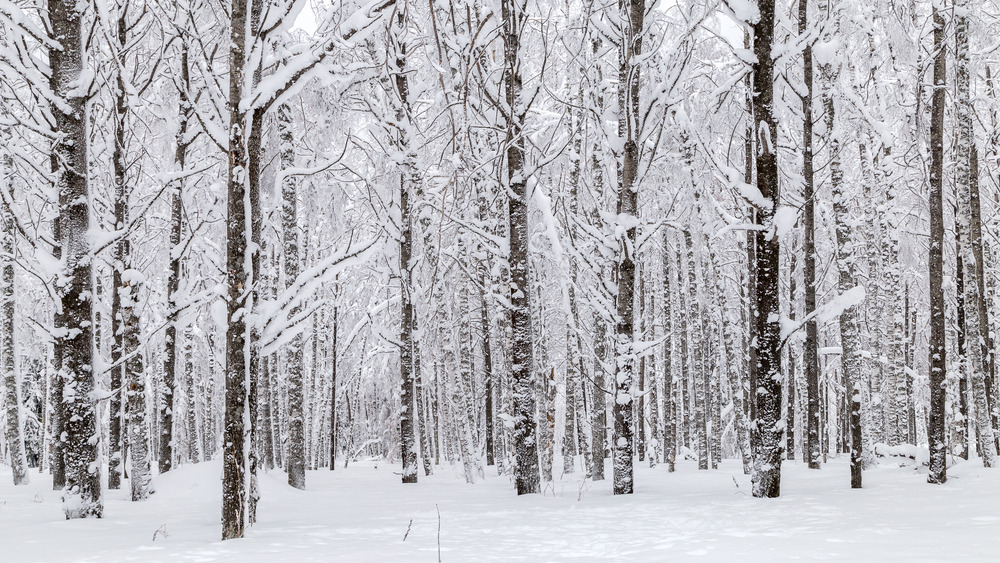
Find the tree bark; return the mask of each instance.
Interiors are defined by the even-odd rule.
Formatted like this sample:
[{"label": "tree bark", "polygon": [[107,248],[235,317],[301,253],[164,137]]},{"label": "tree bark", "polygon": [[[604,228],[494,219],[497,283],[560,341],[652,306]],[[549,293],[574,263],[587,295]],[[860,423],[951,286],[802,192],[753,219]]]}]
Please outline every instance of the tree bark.
[{"label": "tree bark", "polygon": [[[0,374],[5,388],[6,424],[5,432],[14,485],[27,485],[29,481],[25,451],[21,380],[18,371],[15,342],[15,281],[14,269],[15,247],[15,228],[13,214],[6,202],[0,202]],[[10,177],[12,163],[9,155],[4,155],[0,160],[0,182]],[[13,187],[11,182],[4,191],[13,196]],[[10,204],[14,201],[11,196]]]},{"label": "tree bark", "polygon": [[930,322],[931,333],[929,343],[929,367],[930,403],[928,429],[928,440],[930,455],[928,470],[928,482],[940,484],[947,480],[946,465],[947,444],[946,437],[946,352],[945,307],[943,289],[943,247],[944,241],[943,188],[944,159],[943,150],[946,68],[945,22],[936,4],[933,8],[934,43],[933,89],[931,115],[931,158],[929,208],[930,213],[929,270]]},{"label": "tree bark", "polygon": [[[804,282],[805,314],[809,315],[816,309],[815,216],[813,151],[813,119],[812,115],[813,93],[813,75],[812,42],[807,40],[803,49],[803,78],[807,92],[802,97],[803,123],[803,185],[804,215],[803,221],[804,241],[804,267],[803,274]],[[819,469],[821,457],[819,438],[819,394],[818,333],[817,324],[814,317],[806,321],[806,338],[803,350],[807,390],[807,436],[809,456],[807,460],[809,469]],[[808,31],[808,0],[799,0],[799,12],[798,31],[800,36],[805,36]]]},{"label": "tree bark", "polygon": [[640,101],[639,97],[640,73],[639,59],[642,52],[642,33],[644,28],[645,0],[619,0],[619,12],[621,31],[621,43],[619,47],[619,74],[618,95],[619,105],[618,136],[622,144],[617,207],[618,216],[626,222],[623,235],[618,242],[618,258],[615,271],[618,285],[616,298],[617,316],[615,356],[616,370],[615,402],[613,410],[615,424],[613,446],[614,494],[631,494],[633,490],[633,433],[634,411],[633,382],[635,364],[634,345],[634,300],[637,251],[636,242],[638,215],[639,136],[641,125]]},{"label": "tree bark", "polygon": [[88,148],[86,94],[79,84],[84,68],[84,46],[82,32],[82,5],[66,0],[52,0],[49,4],[49,18],[53,37],[62,48],[50,48],[49,55],[53,93],[62,102],[51,107],[58,135],[55,147],[56,181],[59,203],[57,241],[61,249],[62,271],[57,289],[62,307],[56,326],[61,359],[59,377],[62,383],[60,419],[66,485],[63,498],[63,508],[67,519],[95,516],[100,517],[103,511],[100,468],[98,463],[97,416],[93,395],[95,386],[93,370],[92,281],[87,155]]},{"label": "tree bark", "polygon": [[516,458],[515,487],[518,494],[540,493],[541,489],[539,471],[538,446],[536,438],[534,369],[528,246],[528,188],[525,167],[525,137],[523,132],[526,109],[522,94],[521,59],[521,35],[527,24],[526,4],[520,0],[502,0],[501,4],[504,47],[504,63],[503,78],[508,111],[506,129],[506,177],[501,183],[507,190],[509,233],[510,308],[509,312],[512,331],[512,392],[514,404],[514,426],[513,439]]},{"label": "tree bark", "polygon": [[[167,284],[168,322],[165,333],[165,341],[164,374],[166,385],[170,391],[167,397],[166,410],[171,418],[176,408],[176,400],[173,383],[180,354],[178,343],[178,329],[180,328],[179,309],[177,298],[180,286],[182,255],[181,236],[184,228],[183,207],[183,196],[185,180],[181,178],[174,181],[171,187],[171,219],[169,269]],[[182,39],[180,58],[180,83],[178,89],[179,104],[178,117],[178,128],[175,139],[174,167],[178,173],[183,173],[186,165],[188,147],[190,142],[188,129],[193,110],[190,98],[190,68],[187,43]],[[158,457],[160,474],[169,471],[172,465],[173,453],[172,425],[164,425],[164,434],[161,438],[160,449]]]},{"label": "tree bark", "polygon": [[[297,330],[286,348],[285,366],[288,400],[288,436],[286,466],[288,485],[298,489],[305,489],[306,446],[305,431],[305,415],[303,333]],[[301,260],[299,241],[297,179],[286,174],[282,179],[282,255],[286,289],[293,285],[299,275]],[[280,145],[280,162],[283,170],[288,170],[295,166],[295,153],[293,124],[290,106],[281,103],[277,111]],[[301,307],[294,307],[288,315],[293,318],[299,315]]]},{"label": "tree bark", "polygon": [[762,229],[754,232],[755,260],[751,269],[755,280],[754,309],[756,314],[757,364],[754,397],[756,408],[752,438],[756,442],[752,480],[753,497],[778,497],[780,493],[780,477],[783,446],[782,442],[781,389],[779,278],[779,242],[773,222],[776,207],[780,200],[777,163],[777,124],[772,112],[774,77],[774,61],[772,57],[772,44],[774,33],[775,6],[773,0],[759,0],[760,19],[753,25],[753,47],[756,58],[752,68],[753,94],[753,112],[758,143],[756,155],[757,189],[767,203],[757,208],[756,223]]},{"label": "tree bark", "polygon": [[965,372],[971,383],[975,406],[977,434],[980,440],[978,445],[984,467],[993,467],[997,455],[987,393],[984,346],[988,339],[988,325],[981,277],[983,273],[982,233],[978,189],[978,178],[973,177],[972,165],[976,149],[973,126],[973,111],[970,93],[968,24],[966,15],[969,0],[956,0],[955,22],[958,141],[957,174],[957,185],[959,208],[956,214],[957,229],[966,243],[962,247],[962,261],[965,266],[964,302],[965,312],[964,316],[966,341]]}]

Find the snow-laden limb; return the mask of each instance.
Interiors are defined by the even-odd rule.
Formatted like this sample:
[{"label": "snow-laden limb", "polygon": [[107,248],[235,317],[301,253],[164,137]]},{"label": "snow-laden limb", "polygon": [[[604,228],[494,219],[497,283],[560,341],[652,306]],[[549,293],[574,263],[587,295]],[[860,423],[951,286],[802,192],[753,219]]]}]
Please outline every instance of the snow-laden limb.
[{"label": "snow-laden limb", "polygon": [[261,300],[256,313],[255,325],[260,329],[261,343],[265,348],[273,341],[279,338],[291,323],[290,313],[310,298],[323,283],[333,280],[335,276],[353,265],[364,263],[377,248],[377,243],[382,239],[376,237],[356,245],[349,244],[344,251],[331,255],[314,266],[303,271],[289,287],[283,291],[273,300]]},{"label": "snow-laden limb", "polygon": [[279,67],[270,75],[261,79],[254,90],[240,102],[241,109],[245,111],[262,108],[266,110],[273,105],[283,103],[300,91],[309,78],[319,75],[328,57],[340,48],[346,51],[364,42],[375,30],[379,29],[378,23],[390,7],[395,5],[396,0],[373,0],[358,10],[344,21],[334,33],[326,34],[329,38],[300,49],[284,60],[284,64]]},{"label": "snow-laden limb", "polygon": [[840,316],[843,312],[851,307],[861,304],[865,300],[866,294],[864,286],[860,285],[838,295],[827,303],[817,308],[802,319],[793,321],[786,318],[781,318],[781,339],[783,345],[792,334],[805,327],[808,322],[815,319],[818,323],[826,322]]}]

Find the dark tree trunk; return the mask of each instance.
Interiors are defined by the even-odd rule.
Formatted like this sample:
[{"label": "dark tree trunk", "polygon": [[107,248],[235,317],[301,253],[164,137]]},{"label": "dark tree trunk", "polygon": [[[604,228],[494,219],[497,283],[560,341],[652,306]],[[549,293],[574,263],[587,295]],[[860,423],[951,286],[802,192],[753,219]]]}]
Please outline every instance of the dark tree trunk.
[{"label": "dark tree trunk", "polygon": [[[804,214],[803,220],[804,242],[804,287],[805,307],[804,314],[809,315],[816,309],[816,279],[815,212],[813,166],[813,119],[812,115],[813,93],[813,66],[811,42],[807,41],[803,49],[803,76],[806,92],[802,99],[803,121],[803,186]],[[808,468],[819,469],[821,461],[819,423],[819,401],[818,329],[815,318],[806,321],[806,338],[803,351],[807,398],[806,404]],[[798,29],[800,37],[806,35],[808,28],[808,0],[799,0],[799,14]]]},{"label": "dark tree trunk", "polygon": [[662,298],[664,335],[668,338],[663,345],[663,388],[664,442],[663,446],[664,460],[668,468],[668,472],[675,472],[676,446],[676,415],[677,411],[674,397],[675,393],[672,368],[673,344],[676,339],[673,329],[672,284],[672,274],[669,266],[670,262],[669,242],[666,229],[664,230],[662,256],[663,276]]},{"label": "dark tree trunk", "polygon": [[935,55],[933,75],[934,88],[932,97],[931,120],[931,158],[929,208],[930,213],[929,268],[930,323],[931,333],[929,343],[929,368],[930,401],[928,429],[928,439],[930,455],[928,470],[928,483],[943,483],[947,480],[946,469],[947,442],[946,437],[946,354],[945,306],[942,283],[943,279],[943,250],[944,238],[943,193],[944,156],[943,151],[946,68],[945,20],[935,4],[933,8],[934,46],[932,51]]},{"label": "dark tree trunk", "polygon": [[760,18],[753,26],[755,61],[752,68],[754,120],[758,144],[756,154],[757,187],[762,197],[772,203],[756,209],[756,223],[762,229],[754,232],[755,258],[752,268],[755,283],[754,306],[758,349],[755,396],[756,410],[752,436],[757,445],[754,449],[753,497],[778,497],[780,493],[780,477],[783,448],[782,439],[781,384],[779,277],[779,241],[773,225],[775,207],[780,200],[777,161],[777,125],[773,113],[774,61],[772,57],[772,44],[774,33],[775,6],[773,0],[758,0]]},{"label": "dark tree trunk", "polygon": [[53,92],[61,102],[52,107],[57,135],[55,147],[56,181],[59,203],[58,229],[56,235],[64,266],[58,290],[63,312],[57,318],[56,331],[63,336],[55,344],[60,349],[61,415],[62,456],[65,464],[65,483],[63,509],[68,519],[102,515],[103,508],[100,471],[98,462],[97,417],[93,396],[95,386],[93,368],[92,284],[87,158],[88,141],[86,100],[78,84],[83,72],[84,50],[82,31],[82,5],[66,0],[52,0],[49,4],[49,18],[53,37],[62,47],[48,50]]},{"label": "dark tree trunk", "polygon": [[[847,309],[840,315],[839,324],[842,351],[841,360],[843,375],[848,387],[846,391],[849,408],[850,451],[851,488],[862,488],[863,444],[861,419],[863,372],[864,365],[861,318],[862,309],[858,305]],[[837,247],[838,289],[841,294],[856,286],[855,270],[857,259],[852,234],[852,222],[847,200],[842,187],[843,178],[840,159],[839,133],[835,128],[835,107],[833,98],[828,92],[824,99],[827,132],[830,136],[830,171]]]},{"label": "dark tree trunk", "polygon": [[226,268],[228,292],[228,321],[226,335],[225,407],[223,441],[223,475],[222,540],[242,538],[251,518],[249,503],[250,485],[250,436],[252,421],[250,414],[251,387],[250,354],[251,341],[247,321],[251,306],[252,273],[247,268],[247,256],[251,242],[251,226],[247,223],[248,178],[250,165],[248,155],[248,127],[252,127],[250,116],[241,106],[246,76],[248,0],[233,0],[231,7],[231,32],[229,58],[229,149]]},{"label": "dark tree trunk", "polygon": [[334,306],[332,311],[331,342],[331,367],[330,382],[331,388],[330,403],[329,434],[329,467],[331,471],[335,470],[336,463],[337,443],[337,383],[339,358],[338,345],[339,313],[338,307]]},{"label": "dark tree trunk", "polygon": [[[483,354],[485,385],[484,391],[485,395],[485,432],[486,466],[495,466],[495,433],[494,422],[495,418],[494,395],[494,372],[489,315],[486,296],[484,291],[480,313],[480,327],[483,350]],[[425,470],[430,469],[429,458],[425,458]]]},{"label": "dark tree trunk", "polygon": [[410,133],[414,127],[410,101],[407,73],[407,10],[398,10],[390,29],[390,48],[394,55],[390,72],[392,81],[396,123],[394,128],[396,132],[392,141],[395,151],[403,158],[398,166],[401,228],[399,244],[399,268],[401,301],[400,352],[400,440],[403,483],[416,483],[418,474],[418,447],[415,434],[414,367],[414,352],[416,348],[413,334],[414,318],[414,297],[412,252],[413,246],[413,213],[410,202],[411,191],[417,183],[416,154],[411,144]]},{"label": "dark tree trunk", "polygon": [[525,172],[525,137],[523,132],[526,109],[522,94],[521,59],[521,35],[527,23],[526,5],[518,0],[501,0],[504,49],[504,63],[503,78],[508,111],[506,133],[506,178],[501,182],[508,192],[509,250],[508,258],[511,281],[509,316],[512,332],[512,391],[514,406],[514,424],[513,439],[516,458],[515,482],[518,494],[540,493],[540,485],[535,398],[533,347],[528,246],[528,196]]}]

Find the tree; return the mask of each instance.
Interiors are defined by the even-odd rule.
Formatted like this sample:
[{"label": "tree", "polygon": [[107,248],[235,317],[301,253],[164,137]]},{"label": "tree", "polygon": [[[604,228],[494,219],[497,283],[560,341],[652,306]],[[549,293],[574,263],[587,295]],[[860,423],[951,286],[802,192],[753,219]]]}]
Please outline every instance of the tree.
[{"label": "tree", "polygon": [[[286,468],[289,485],[299,489],[305,489],[306,449],[303,380],[304,373],[303,334],[297,331],[287,346],[285,366],[288,398],[288,454],[286,460]],[[286,173],[281,181],[282,199],[282,250],[286,289],[296,281],[300,270],[299,234],[297,198],[297,178]],[[280,161],[284,170],[291,169],[295,164],[295,150],[291,108],[286,104],[281,104],[277,111],[280,145]],[[293,318],[300,314],[300,308],[295,306],[290,313]]]},{"label": "tree", "polygon": [[[829,159],[831,191],[832,195],[837,249],[838,289],[842,294],[856,287],[857,247],[852,235],[852,221],[848,198],[844,191],[840,147],[840,133],[835,118],[837,108],[830,83],[834,79],[832,65],[828,64],[822,67],[823,76],[828,83],[823,99],[826,129],[829,140]],[[841,349],[841,367],[848,386],[847,393],[851,447],[850,452],[851,488],[862,488],[863,445],[861,415],[863,398],[862,393],[864,363],[860,306],[852,306],[844,310],[839,317]]]},{"label": "tree", "polygon": [[[965,371],[971,382],[976,411],[976,423],[982,460],[986,468],[994,465],[997,451],[987,397],[986,374],[987,363],[984,358],[984,345],[988,343],[988,322],[980,278],[984,274],[982,228],[980,215],[978,177],[973,176],[977,148],[973,133],[973,110],[970,95],[968,22],[966,17],[968,0],[957,0],[955,8],[955,45],[958,131],[957,186],[959,209],[956,214],[958,235],[963,240],[961,260],[964,267],[964,317],[966,342]],[[974,172],[978,175],[978,166]]]},{"label": "tree", "polygon": [[501,4],[504,51],[503,83],[507,111],[505,148],[506,174],[502,181],[507,193],[508,217],[508,266],[510,274],[510,295],[509,323],[512,331],[511,362],[512,393],[514,406],[514,429],[513,438],[516,461],[515,487],[518,494],[540,493],[540,484],[535,399],[531,297],[528,252],[528,212],[529,192],[526,163],[524,126],[527,107],[522,95],[522,77],[521,73],[522,51],[521,39],[528,20],[526,0],[502,0]]},{"label": "tree", "polygon": [[615,494],[631,494],[633,490],[633,465],[632,461],[634,404],[633,399],[633,375],[635,366],[634,331],[635,262],[637,258],[636,236],[638,216],[639,141],[642,127],[639,92],[640,82],[640,61],[644,28],[645,0],[620,0],[619,5],[620,29],[618,93],[619,107],[618,137],[622,145],[620,160],[617,210],[622,234],[618,242],[618,255],[615,274],[618,284],[616,299],[615,386],[613,458]]},{"label": "tree", "polygon": [[[809,37],[808,0],[799,0],[798,35],[806,37],[803,53],[803,79],[806,90],[802,96],[803,126],[803,196],[804,204],[803,233],[805,314],[809,315],[816,309],[816,277],[815,218],[813,148],[813,65],[812,42]],[[815,317],[806,320],[806,338],[803,350],[807,388],[807,416],[808,466],[812,469],[819,469],[821,457],[819,417],[819,388],[818,333]]]},{"label": "tree", "polygon": [[753,25],[753,50],[755,59],[752,65],[754,139],[756,146],[757,189],[761,199],[757,203],[755,222],[759,229],[753,235],[754,261],[751,265],[751,276],[755,281],[755,290],[752,296],[756,338],[757,342],[756,385],[751,381],[756,408],[752,434],[754,446],[753,497],[778,497],[780,493],[780,477],[782,452],[781,379],[781,353],[779,291],[779,238],[773,221],[779,199],[777,156],[777,124],[773,112],[774,88],[774,60],[771,55],[774,32],[775,4],[773,0],[759,0],[758,5],[760,17]]},{"label": "tree", "polygon": [[255,279],[249,265],[250,225],[246,222],[252,210],[247,208],[248,193],[247,178],[249,164],[247,143],[251,125],[248,112],[242,105],[246,83],[247,41],[256,37],[247,33],[248,0],[233,0],[231,7],[231,24],[229,56],[229,150],[226,265],[227,283],[227,316],[225,353],[226,367],[223,468],[222,540],[242,538],[250,518],[249,508],[250,450],[249,437],[252,423],[249,417],[250,381],[248,317],[253,307],[249,294]]},{"label": "tree", "polygon": [[13,203],[12,168],[13,164],[10,156],[4,153],[0,158],[0,188],[3,199],[0,203],[0,293],[0,374],[5,388],[6,422],[5,436],[11,463],[13,481],[15,485],[25,485],[29,483],[24,440],[22,406],[22,389],[15,352],[15,285],[14,264],[16,232],[11,204]]},{"label": "tree", "polygon": [[928,431],[930,458],[928,472],[928,483],[943,484],[946,480],[946,455],[947,451],[946,430],[946,353],[945,308],[943,289],[943,250],[944,240],[943,191],[944,157],[943,153],[946,68],[945,21],[936,2],[932,9],[934,55],[930,142],[931,155],[929,205],[930,217],[930,235],[928,256],[930,309],[929,368],[930,401]]},{"label": "tree", "polygon": [[408,19],[409,9],[405,3],[397,6],[389,27],[390,56],[387,61],[392,87],[390,98],[395,110],[392,139],[392,145],[398,160],[400,220],[399,257],[398,273],[400,278],[401,322],[399,343],[400,349],[400,412],[401,458],[403,462],[402,483],[417,483],[417,449],[414,420],[414,355],[415,347],[413,331],[414,319],[414,295],[412,252],[413,244],[413,212],[410,201],[414,187],[419,181],[416,165],[416,156],[411,144],[411,137],[415,129],[412,113],[407,75]]}]

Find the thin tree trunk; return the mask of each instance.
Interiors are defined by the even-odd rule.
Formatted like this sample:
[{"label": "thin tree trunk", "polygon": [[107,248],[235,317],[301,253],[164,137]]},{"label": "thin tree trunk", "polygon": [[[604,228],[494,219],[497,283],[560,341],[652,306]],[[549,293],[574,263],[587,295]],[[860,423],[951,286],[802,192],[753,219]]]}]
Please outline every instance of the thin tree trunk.
[{"label": "thin tree trunk", "polygon": [[[788,460],[795,460],[795,455],[796,403],[797,395],[796,382],[797,376],[798,354],[794,353],[791,343],[787,347],[787,387],[786,392],[787,396],[786,435],[786,454]],[[789,262],[789,320],[794,323],[796,319],[798,307],[797,294],[797,254],[793,251],[788,254]],[[807,450],[809,444],[808,439],[803,441],[803,449]],[[803,457],[808,460],[808,452],[804,450]]]},{"label": "thin tree trunk", "polygon": [[[861,389],[864,365],[860,306],[854,306],[842,311],[839,322],[842,353],[841,364],[845,380],[849,386],[846,392],[848,396],[851,453],[850,458],[851,488],[862,488],[863,446],[861,414],[863,398]],[[855,270],[857,261],[856,248],[852,238],[853,223],[848,206],[848,200],[843,191],[843,178],[840,159],[839,129],[835,129],[835,103],[829,90],[824,97],[826,129],[830,137],[830,171],[837,247],[838,291],[843,294],[856,286]]]},{"label": "thin tree trunk", "polygon": [[993,467],[997,455],[986,384],[986,362],[984,358],[984,345],[988,340],[988,322],[986,315],[982,277],[984,272],[978,178],[973,176],[973,162],[977,152],[973,128],[973,111],[970,93],[968,25],[966,15],[968,0],[956,0],[955,22],[958,141],[959,155],[957,159],[959,209],[956,215],[957,228],[966,242],[963,248],[962,260],[966,266],[965,301],[966,363],[966,372],[971,382],[976,414],[976,424],[980,441],[978,445],[984,466]]},{"label": "thin tree trunk", "polygon": [[[288,436],[286,466],[288,485],[298,489],[305,489],[306,450],[305,427],[305,411],[303,333],[297,331],[286,347],[285,370],[288,398]],[[284,175],[281,182],[282,198],[282,255],[286,289],[293,285],[299,275],[301,260],[299,241],[297,180],[292,176]],[[280,162],[282,169],[290,169],[295,166],[294,132],[290,106],[282,103],[277,110],[280,144]],[[293,318],[299,315],[301,307],[294,307],[288,314]]]},{"label": "thin tree trunk", "polygon": [[929,205],[930,211],[929,270],[930,323],[931,333],[929,343],[929,363],[930,407],[928,427],[928,439],[930,456],[928,470],[928,482],[941,484],[947,480],[946,467],[947,441],[946,436],[946,352],[945,307],[943,289],[943,246],[944,242],[943,189],[944,158],[943,151],[946,68],[945,21],[935,4],[933,8],[934,46],[932,51],[935,55],[933,77],[934,86],[931,114],[931,160]]},{"label": "thin tree trunk", "polygon": [[[15,353],[15,281],[14,268],[15,246],[15,229],[13,215],[6,202],[0,202],[0,374],[5,388],[6,422],[6,440],[14,485],[27,485],[29,481],[25,451],[22,403],[22,388]],[[0,181],[11,177],[8,172],[12,167],[12,160],[9,155],[4,155],[0,161]],[[13,186],[9,183],[3,191],[13,196]],[[12,196],[10,203],[14,201]]]},{"label": "thin tree trunk", "polygon": [[338,442],[337,427],[337,385],[339,361],[338,339],[339,325],[339,311],[336,305],[332,309],[331,344],[330,352],[331,358],[331,366],[330,383],[331,387],[330,402],[329,437],[329,467],[332,472],[336,467],[336,458]]},{"label": "thin tree trunk", "polygon": [[[803,198],[805,203],[803,227],[804,233],[804,278],[805,314],[809,315],[816,309],[815,218],[813,163],[813,120],[812,113],[813,91],[813,66],[811,41],[806,41],[803,50],[804,81],[807,92],[802,96],[803,122]],[[806,321],[806,338],[803,350],[803,355],[807,388],[807,435],[809,456],[807,460],[809,469],[819,469],[820,465],[818,384],[819,372],[817,347],[818,335],[817,324],[814,317]],[[800,36],[806,35],[808,28],[808,0],[799,0],[799,12],[798,31]]]},{"label": "thin tree trunk", "polygon": [[689,323],[691,334],[696,335],[693,342],[693,367],[692,372],[694,384],[694,404],[695,426],[698,456],[698,470],[705,470],[709,469],[706,405],[706,377],[707,369],[706,362],[707,354],[710,344],[705,336],[709,331],[704,329],[705,321],[698,293],[697,269],[692,237],[689,231],[685,231],[684,235],[688,266],[688,309]]},{"label": "thin tree trunk", "polygon": [[663,446],[666,464],[669,472],[675,472],[676,446],[676,402],[674,398],[674,386],[672,365],[673,345],[676,339],[673,328],[673,313],[671,288],[673,279],[670,269],[669,243],[667,231],[664,230],[662,255],[663,277],[663,284],[662,291],[664,334],[667,339],[663,345],[663,361],[664,431],[664,442]]}]

